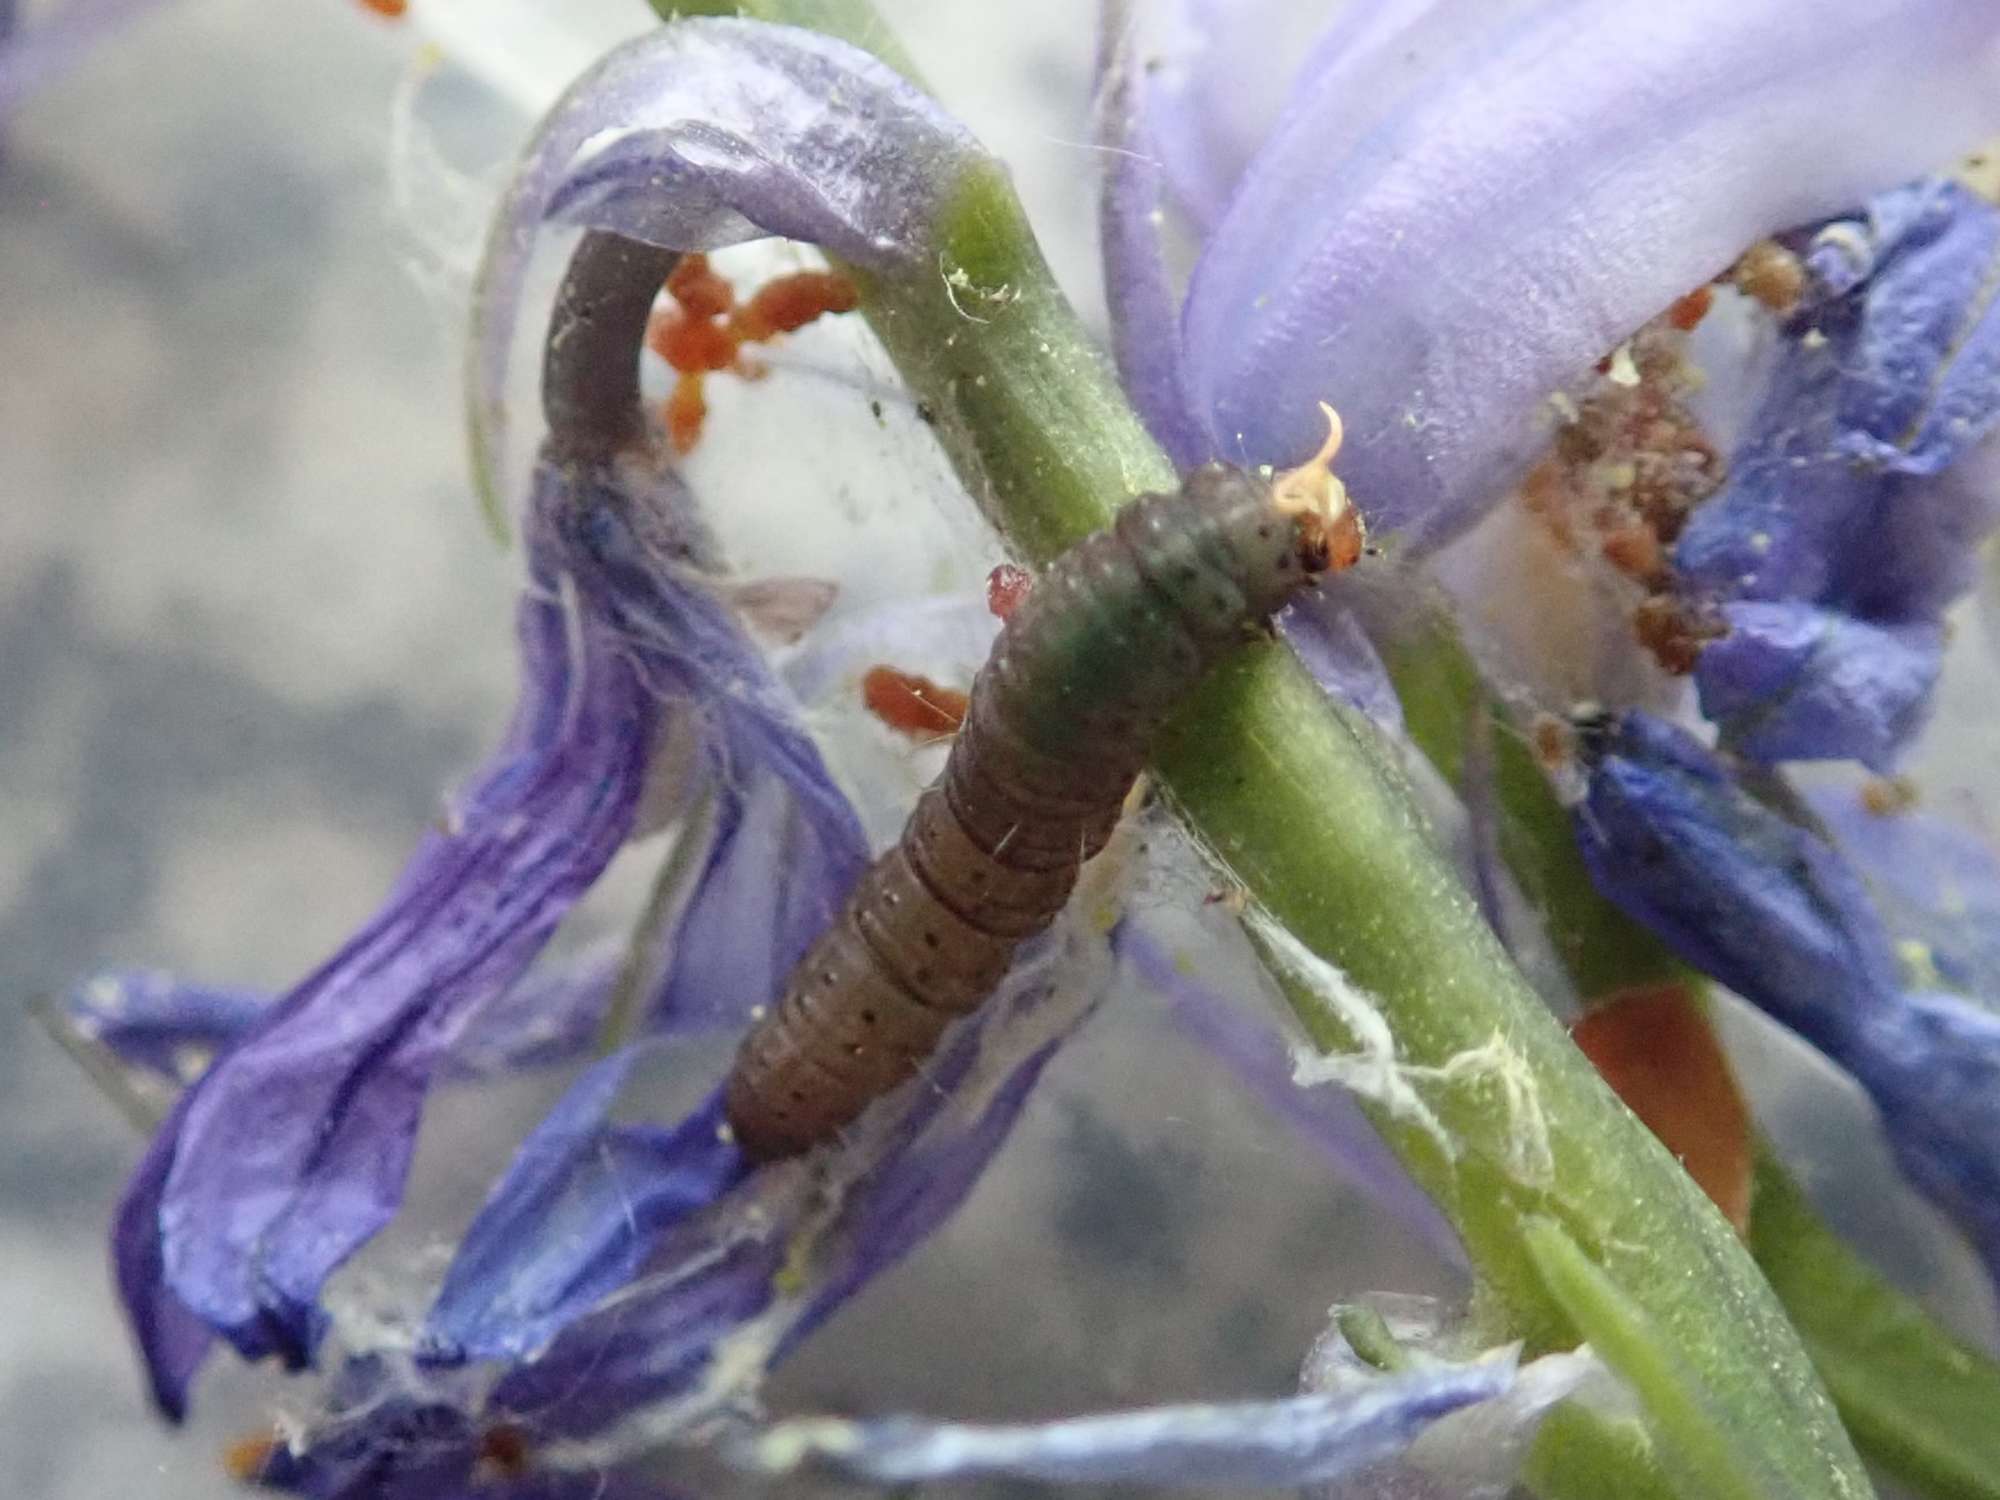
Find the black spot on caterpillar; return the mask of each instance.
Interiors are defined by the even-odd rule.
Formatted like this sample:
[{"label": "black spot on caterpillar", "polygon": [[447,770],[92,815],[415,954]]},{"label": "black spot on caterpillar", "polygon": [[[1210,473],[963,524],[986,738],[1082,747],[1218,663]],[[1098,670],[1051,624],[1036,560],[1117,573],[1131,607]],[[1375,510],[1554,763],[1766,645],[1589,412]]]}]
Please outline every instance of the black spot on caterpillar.
[{"label": "black spot on caterpillar", "polygon": [[1068,899],[1081,868],[1108,840],[1158,731],[1208,669],[1259,631],[1307,582],[1359,555],[1359,521],[1326,467],[1340,441],[1332,411],[1329,443],[1309,465],[1272,477],[1214,464],[1192,472],[1177,493],[1141,495],[1109,527],[1056,558],[1008,620],[975,684],[942,778],[922,795],[898,843],[867,872],[845,910],[797,965],[779,1002],[744,1039],[725,1089],[726,1116],[744,1151],[763,1160],[795,1154],[834,1136],[872,1101],[914,1073],[952,1021],[976,1008],[1004,976],[1017,945],[1050,924]]}]

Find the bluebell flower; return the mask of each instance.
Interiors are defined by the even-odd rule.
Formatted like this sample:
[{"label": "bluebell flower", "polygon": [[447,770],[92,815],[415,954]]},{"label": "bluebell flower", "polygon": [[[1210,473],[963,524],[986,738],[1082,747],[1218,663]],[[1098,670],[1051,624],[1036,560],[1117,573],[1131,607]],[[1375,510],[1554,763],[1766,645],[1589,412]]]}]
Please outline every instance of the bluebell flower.
[{"label": "bluebell flower", "polygon": [[[327,1276],[394,1213],[427,1087],[480,1015],[518,981],[560,920],[635,828],[655,751],[676,719],[701,731],[698,785],[722,806],[703,860],[716,889],[728,889],[751,864],[766,902],[722,912],[697,900],[682,916],[656,1007],[679,1013],[719,992],[764,994],[830,916],[866,857],[859,828],[754,645],[676,554],[673,512],[634,504],[674,493],[655,478],[635,496],[629,477],[544,463],[528,527],[531,582],[520,611],[523,695],[506,740],[419,851],[381,912],[317,973],[267,1009],[176,1103],[121,1207],[117,1239],[120,1282],[164,1409],[178,1413],[212,1330],[251,1358],[273,1353],[306,1364],[325,1326],[316,1298]],[[235,1149],[249,1127],[259,1149]]]},{"label": "bluebell flower", "polygon": [[[1313,451],[1315,401],[1335,403],[1347,424],[1342,474],[1376,530],[1423,551],[1463,532],[1517,481],[1540,445],[1535,413],[1676,297],[1717,275],[1757,238],[1837,213],[1966,149],[1996,127],[1991,17],[1978,4],[1705,0],[1663,8],[1632,0],[1586,6],[1459,0],[1344,5],[1295,68],[1269,50],[1293,4],[1178,0],[1151,8],[1113,50],[1104,106],[1106,275],[1121,373],[1156,437],[1183,466],[1211,457],[1289,465]],[[1199,244],[1183,298],[1167,270],[1168,207]],[[1909,79],[1925,79],[1925,108],[1906,108]]]},{"label": "bluebell flower", "polygon": [[1906,979],[1913,984],[1952,991],[2000,1006],[2000,847],[1977,806],[1937,811],[1882,806],[1880,799],[1848,787],[1820,787],[1807,792],[1808,803],[1838,845],[1855,863],[1894,941]]},{"label": "bluebell flower", "polygon": [[[528,478],[521,704],[509,734],[373,920],[316,974],[275,1001],[124,983],[81,991],[76,1011],[100,1042],[180,1093],[126,1197],[115,1235],[120,1283],[162,1408],[177,1415],[212,1340],[326,1371],[323,1405],[262,1460],[263,1482],[317,1497],[654,1493],[638,1466],[727,1430],[740,1462],[780,1473],[809,1458],[883,1481],[999,1473],[1060,1478],[1320,1482],[1391,1457],[1451,1414],[1523,1393],[1511,1352],[1294,1398],[986,1429],[908,1419],[756,1429],[755,1391],[768,1369],[953,1211],[1000,1148],[1051,1056],[1097,1003],[1114,949],[1146,951],[1117,921],[1119,858],[926,1071],[814,1158],[754,1169],[727,1136],[713,1095],[675,1122],[622,1123],[612,1109],[674,1031],[740,1027],[834,910],[866,855],[862,825],[803,726],[799,703],[728,613],[691,500],[636,427],[586,455],[551,441]],[[1577,7],[1447,2],[1353,6],[1324,37],[1262,144],[1239,152],[1228,193],[1199,197],[1197,161],[1156,157],[1154,142],[1203,143],[1189,54],[1150,74],[1129,50],[1109,74],[1106,139],[1126,150],[1107,184],[1107,253],[1123,368],[1156,433],[1176,457],[1286,462],[1312,446],[1298,424],[1327,396],[1352,414],[1358,487],[1381,527],[1420,551],[1462,533],[1505,488],[1534,447],[1533,413],[1550,392],[1757,235],[1835,211],[1974,135],[1991,103],[1991,29],[1977,5],[1835,3],[1810,19],[1776,3]],[[965,174],[992,165],[962,126],[890,69],[835,41],[744,21],[681,22],[619,50],[573,88],[538,132],[501,209],[478,288],[470,400],[482,487],[502,494],[508,358],[534,253],[554,225],[690,252],[775,234],[823,247],[866,271],[933,270],[930,224]],[[326,1279],[394,1214],[428,1088],[578,1054],[601,1034],[621,969],[605,956],[533,968],[557,923],[663,805],[695,842],[697,878],[664,925],[633,1041],[585,1069],[493,1187],[426,1309],[389,1329],[331,1328]],[[1966,1124],[1912,1100],[1889,1044],[1958,1023],[1900,988],[1862,901],[1704,769],[1699,754],[1659,737],[1597,769],[1635,765],[1688,796],[1699,852],[1766,907],[1690,942],[1724,979],[1755,981],[1778,953],[1777,996],[1839,970],[1848,984],[1818,1040],[1879,1085],[1912,1170],[1967,1214],[1986,1181],[1961,1148]],[[1332,615],[1313,666],[1327,688],[1385,722],[1396,710],[1364,642]],[[1173,175],[1206,242],[1182,311],[1163,270],[1154,214]],[[1266,1095],[1279,1094],[1275,1059],[1183,992],[1190,1028]],[[1940,80],[1921,122],[1860,129],[1919,67]],[[1299,1129],[1353,1163],[1352,1115],[1295,1109]],[[1667,929],[1708,921],[1670,884],[1631,899]],[[1274,7],[1229,10],[1253,37]],[[1214,29],[1222,8],[1190,3],[1186,20]],[[681,732],[701,746],[692,763],[664,753]],[[1902,1032],[1858,1017],[1901,1005]]]},{"label": "bluebell flower", "polygon": [[[322,1407],[253,1465],[260,1482],[319,1497],[595,1494],[600,1483],[652,1492],[632,1469],[649,1455],[744,1421],[764,1371],[949,1215],[1002,1144],[1048,1060],[1103,993],[1121,859],[1108,855],[1066,919],[1027,952],[993,1000],[924,1072],[814,1158],[754,1170],[729,1138],[713,1095],[676,1123],[618,1123],[610,1110],[673,1032],[741,1026],[836,908],[867,852],[860,824],[802,725],[800,705],[728,612],[690,496],[655,459],[650,433],[613,413],[599,449],[556,431],[533,470],[523,523],[530,579],[520,608],[522,696],[506,738],[361,933],[297,989],[271,1000],[116,977],[78,991],[71,1012],[98,1043],[180,1092],[126,1195],[114,1234],[119,1280],[161,1408],[179,1416],[211,1340],[327,1372]],[[497,477],[507,349],[531,252],[548,224],[571,224],[685,251],[776,233],[820,244],[864,265],[923,265],[940,195],[984,157],[959,124],[890,70],[848,47],[801,31],[716,20],[678,24],[621,49],[572,90],[539,132],[501,214],[481,280],[473,413],[484,474]],[[455,1252],[429,1309],[389,1329],[340,1326],[321,1297],[329,1276],[395,1213],[428,1088],[577,1054],[601,1031],[619,969],[602,954],[531,968],[558,923],[621,846],[667,815],[697,842],[698,875],[664,931],[634,1041],[588,1068],[523,1145]],[[1257,1476],[1276,1483],[1325,1478],[1394,1453],[1443,1415],[1511,1390],[1515,1364],[1506,1353],[1464,1369],[1412,1371],[1352,1392],[1092,1419],[996,1434],[903,1423],[746,1446],[743,1462],[781,1467],[812,1449],[862,1472]],[[699,754],[667,753],[687,733]]]},{"label": "bluebell flower", "polygon": [[1726,633],[1703,649],[1694,672],[1703,710],[1733,749],[1760,762],[1849,757],[1888,771],[1922,724],[1943,652],[1942,610],[1970,586],[1977,546],[2000,518],[2000,491],[1990,481],[1990,464],[1955,469],[2000,424],[2000,321],[1992,294],[2000,269],[2000,209],[1955,182],[1927,179],[1873,199],[1865,217],[1828,224],[1808,242],[1808,295],[1784,327],[1776,371],[1720,492],[1696,510],[1673,555],[1683,589],[1719,606]]},{"label": "bluebell flower", "polygon": [[[1593,877],[1602,892],[1662,936],[1680,956],[1793,1030],[1854,1076],[1874,1101],[1895,1156],[1911,1181],[1961,1224],[1995,1276],[2000,1276],[2000,1011],[1909,974],[1855,864],[1819,832],[1750,795],[1726,764],[1685,731],[1638,711],[1593,731],[1585,753],[1589,789],[1576,814],[1578,837]],[[1989,867],[1960,899],[1992,904]],[[1910,877],[1913,860],[1884,863]]]}]

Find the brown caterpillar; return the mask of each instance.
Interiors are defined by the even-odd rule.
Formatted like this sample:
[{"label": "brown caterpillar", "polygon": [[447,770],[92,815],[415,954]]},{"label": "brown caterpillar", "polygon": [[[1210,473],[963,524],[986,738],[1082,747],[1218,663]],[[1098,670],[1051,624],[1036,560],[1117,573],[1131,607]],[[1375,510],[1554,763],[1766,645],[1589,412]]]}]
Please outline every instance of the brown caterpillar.
[{"label": "brown caterpillar", "polygon": [[1310,464],[1270,478],[1215,464],[1192,472],[1177,493],[1143,495],[1122,509],[1112,526],[1057,557],[1010,616],[974,689],[942,778],[923,794],[898,843],[867,872],[845,910],[794,969],[781,1000],[744,1039],[725,1089],[726,1116],[744,1151],[763,1160],[795,1154],[834,1136],[872,1101],[914,1073],[953,1021],[976,1008],[1001,980],[1019,943],[1050,925],[1069,897],[1082,864],[1105,846],[1159,729],[1198,680],[1328,567],[1351,565],[1360,552],[1360,522],[1327,466],[1340,443],[1339,421],[1329,409],[1330,439]]}]

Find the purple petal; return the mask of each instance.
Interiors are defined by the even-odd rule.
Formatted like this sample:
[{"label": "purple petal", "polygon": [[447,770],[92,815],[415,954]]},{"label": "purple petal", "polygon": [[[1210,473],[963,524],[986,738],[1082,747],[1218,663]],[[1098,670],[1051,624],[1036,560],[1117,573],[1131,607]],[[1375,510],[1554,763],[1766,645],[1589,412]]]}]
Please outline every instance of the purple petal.
[{"label": "purple petal", "polygon": [[[777,1360],[855,1292],[904,1256],[956,1208],[1005,1140],[1049,1056],[1094,1005],[1109,967],[1103,937],[1068,922],[1024,959],[976,1019],[954,1032],[924,1075],[874,1107],[839,1148],[741,1177],[735,1151],[718,1140],[712,1100],[646,1156],[628,1152],[614,1189],[589,1150],[572,1150],[565,1169],[535,1182],[543,1202],[568,1193],[594,1203],[595,1225],[565,1210],[566,1234],[541,1237],[497,1234],[476,1286],[455,1267],[447,1283],[475,1294],[501,1288],[562,1329],[538,1352],[503,1375],[492,1393],[494,1411],[516,1413],[546,1437],[594,1438],[572,1455],[577,1464],[611,1463],[651,1442],[661,1420],[695,1423],[734,1395],[712,1384],[714,1356],[725,1339],[753,1337],[765,1360]],[[433,1332],[447,1315],[459,1326],[505,1327],[500,1308],[475,1309],[469,1296],[435,1311]],[[594,1246],[611,1247],[601,1263],[643,1267],[623,1289],[606,1296],[589,1260]],[[681,1184],[705,1179],[712,1189],[705,1205],[696,1191],[676,1201],[676,1213],[655,1212]],[[571,1118],[578,1123],[603,1101],[594,1093]],[[760,1366],[735,1370],[737,1381],[754,1376]],[[618,1423],[631,1418],[634,1436],[621,1436]]]},{"label": "purple petal", "polygon": [[[1302,460],[1319,442],[1318,400],[1331,400],[1347,419],[1343,475],[1381,529],[1430,546],[1461,530],[1501,493],[1540,444],[1536,408],[1676,296],[1714,276],[1756,237],[1822,216],[1966,148],[2000,124],[2000,22],[1980,0],[1839,0],[1803,9],[1789,0],[1702,0],[1669,8],[1632,2],[1492,6],[1488,0],[1443,0],[1422,11],[1422,24],[1454,39],[1420,80],[1399,86],[1394,60],[1401,37],[1370,34],[1301,83],[1197,265],[1184,320],[1190,387],[1221,455],[1279,464]],[[1926,79],[1924,109],[1908,108],[1908,79]],[[1377,77],[1388,79],[1383,107],[1373,106]]]},{"label": "purple petal", "polygon": [[1887,773],[1923,725],[1942,662],[1943,628],[1927,623],[1880,627],[1807,603],[1744,601],[1725,605],[1721,613],[1730,633],[1704,646],[1694,672],[1703,714],[1719,726],[1728,748],[1762,764],[1819,759],[1853,759]]},{"label": "purple petal", "polygon": [[1277,118],[1286,96],[1283,80],[1286,58],[1305,57],[1294,78],[1314,76],[1319,56],[1306,50],[1335,11],[1344,21],[1354,13],[1382,7],[1325,0],[1176,0],[1141,7],[1142,18],[1151,22],[1143,35],[1135,30],[1126,45],[1143,45],[1144,124],[1179,210],[1205,235],[1217,223],[1239,178]]},{"label": "purple petal", "polygon": [[1607,896],[1660,933],[1689,962],[1766,1010],[1837,1058],[1847,1051],[1863,1016],[1897,990],[1900,969],[1858,875],[1825,842],[1755,801],[1732,781],[1724,765],[1687,733],[1641,712],[1623,715],[1601,745],[1585,745],[1589,791],[1575,818],[1579,839],[1594,880]]},{"label": "purple petal", "polygon": [[[1608,1372],[1587,1347],[1575,1352],[1548,1354],[1519,1368],[1504,1393],[1449,1415],[1427,1431],[1404,1453],[1308,1493],[1312,1500],[1478,1500],[1507,1494],[1518,1481],[1520,1465],[1552,1407],[1575,1396],[1588,1401],[1602,1393],[1619,1400]],[[1442,1322],[1444,1310],[1430,1299],[1382,1295],[1364,1299],[1363,1309],[1381,1319],[1388,1335],[1421,1368],[1461,1366],[1469,1329],[1462,1311]],[[1341,1324],[1347,1309],[1335,1308],[1333,1325],[1308,1355],[1300,1384],[1305,1391],[1366,1389],[1382,1376],[1347,1343]]]},{"label": "purple petal", "polygon": [[856,48],[809,31],[730,19],[688,19],[646,33],[610,54],[571,88],[539,127],[497,217],[476,288],[469,398],[476,468],[490,485],[502,446],[508,356],[530,259],[545,221],[614,230],[670,249],[707,250],[767,235],[795,238],[872,269],[906,269],[932,260],[930,227],[952,187],[986,157],[966,130],[931,98],[877,60]]},{"label": "purple petal", "polygon": [[1828,826],[1840,847],[1858,866],[1901,950],[1918,945],[1922,966],[1935,973],[1941,985],[2000,1006],[2000,859],[1992,835],[1977,818],[1908,812],[1885,815],[1870,811],[1852,791],[1825,790],[1808,796],[1814,811]]},{"label": "purple petal", "polygon": [[[731,970],[715,962],[721,914],[694,906],[660,936],[670,946],[652,1016],[673,1027],[697,1026],[771,998],[771,972],[827,921],[866,857],[858,824],[795,717],[794,703],[722,604],[681,562],[680,517],[652,505],[673,497],[620,471],[544,464],[538,473],[529,550],[534,583],[522,607],[523,699],[501,750],[455,807],[452,828],[428,837],[380,914],[324,968],[273,1008],[189,1093],[165,1141],[164,1189],[134,1190],[120,1235],[129,1302],[141,1327],[160,1321],[139,1247],[153,1193],[162,1260],[171,1295],[246,1353],[306,1361],[324,1321],[315,1300],[324,1277],[394,1213],[427,1086],[448,1070],[575,1044],[607,992],[601,965],[556,992],[570,1013],[539,1018],[504,1000],[563,915],[634,828],[665,712],[684,712],[697,727],[721,825],[782,830],[778,849],[724,837],[709,852],[708,870],[732,871],[747,859],[764,881],[732,936],[755,957]],[[674,990],[689,975],[747,987],[689,1006]],[[560,598],[565,581],[577,602],[573,637]]]},{"label": "purple petal", "polygon": [[190,1387],[215,1338],[205,1322],[192,1313],[168,1285],[160,1229],[160,1208],[176,1144],[192,1094],[184,1094],[168,1113],[122,1195],[111,1229],[111,1257],[115,1286],[138,1345],[150,1393],[162,1414],[175,1423],[186,1417]]},{"label": "purple petal", "polygon": [[1358,711],[1393,738],[1405,738],[1402,704],[1386,667],[1360,618],[1330,593],[1314,593],[1302,598],[1279,617],[1280,630],[1315,680],[1330,695]]},{"label": "purple petal", "polygon": [[1819,238],[1845,244],[1865,236],[1868,264],[1863,311],[1843,385],[1843,425],[1854,435],[1847,444],[1856,456],[1897,473],[1938,474],[2000,422],[2000,317],[1994,314],[1993,291],[2000,268],[2000,209],[1956,182],[1932,178],[1875,200],[1867,225],[1837,225]]},{"label": "purple petal", "polygon": [[1467,1266],[1463,1244],[1433,1202],[1413,1182],[1349,1095],[1333,1088],[1302,1088],[1295,1076],[1292,1057],[1274,1027],[1255,1024],[1226,999],[1181,970],[1164,946],[1143,928],[1130,921],[1121,929],[1117,945],[1118,956],[1166,1000],[1175,1023],[1227,1068],[1234,1078],[1324,1157],[1341,1178],[1362,1190],[1450,1266]]},{"label": "purple petal", "polygon": [[1983,454],[1968,483],[1946,473],[2000,423],[2000,320],[1991,291],[2000,273],[2000,210],[1953,184],[1930,179],[1876,198],[1865,222],[1836,224],[1821,232],[1809,257],[1825,292],[1791,327],[1775,373],[1721,491],[1696,511],[1674,555],[1686,583],[1715,599],[1806,600],[1883,622],[1931,617],[1971,583],[1968,555],[1996,520],[1991,458]]},{"label": "purple petal", "polygon": [[1441,1416],[1505,1393],[1516,1371],[1510,1354],[1471,1366],[1412,1370],[1347,1391],[1271,1401],[1174,1406],[1032,1424],[989,1426],[895,1418],[856,1422],[826,1419],[787,1422],[762,1436],[753,1452],[763,1468],[786,1473],[815,1458],[843,1472],[886,1484],[1003,1475],[1061,1483],[1116,1482],[1170,1486],[1288,1486],[1332,1479],[1399,1453]]},{"label": "purple petal", "polygon": [[[471,1014],[519,977],[573,901],[593,882],[632,827],[655,734],[658,707],[604,621],[587,621],[577,659],[552,672],[531,652],[522,694],[526,703],[563,703],[561,726],[548,740],[504,753],[483,772],[464,801],[461,826],[426,837],[387,905],[332,960],[274,1007],[269,1019],[210,1071],[190,1093],[161,1207],[160,1222],[169,1282],[189,1306],[251,1358],[274,1352],[303,1364],[322,1329],[316,1296],[325,1277],[390,1218],[400,1197],[426,1086]],[[527,635],[539,636],[555,602],[534,597],[522,606]],[[536,559],[537,573],[555,574],[562,560],[547,554]],[[553,728],[553,714],[531,713],[539,733]]]},{"label": "purple petal", "polygon": [[1098,105],[1097,139],[1106,159],[1098,206],[1106,296],[1111,320],[1113,355],[1125,390],[1150,431],[1179,469],[1193,468],[1209,456],[1210,442],[1189,398],[1178,314],[1179,297],[1165,262],[1164,173],[1141,97],[1147,85],[1135,38],[1127,36],[1104,62]]},{"label": "purple petal", "polygon": [[1874,536],[1887,482],[1884,475],[1856,464],[1844,447],[1840,416],[1845,351],[1831,342],[1801,338],[1788,342],[1745,437],[1733,455],[1724,487],[1695,510],[1674,551],[1674,564],[1686,590],[1717,599],[1844,601],[1848,559],[1881,554]]},{"label": "purple petal", "polygon": [[2000,1017],[1953,997],[1904,993],[1895,951],[1859,877],[1829,844],[1744,792],[1691,736],[1642,714],[1627,714],[1588,750],[1589,793],[1576,818],[1580,843],[1594,881],[1607,897],[1657,932],[1678,954],[1798,1033],[1853,1075],[1876,1103],[1895,1154],[1912,1182],[1958,1220],[2000,1278]]},{"label": "purple petal", "polygon": [[523,1357],[545,1345],[567,1319],[631,1280],[642,1255],[665,1228],[715,1200],[745,1174],[749,1166],[722,1131],[719,1104],[713,1099],[674,1129],[606,1125],[606,1113],[629,1075],[636,1051],[628,1049],[590,1068],[527,1140],[462,1241],[426,1323],[426,1358],[440,1363]]},{"label": "purple petal", "polygon": [[677,571],[625,520],[616,504],[588,503],[578,506],[574,555],[579,589],[619,634],[631,661],[656,693],[699,703],[711,725],[707,750],[709,784],[718,789],[717,822],[697,891],[674,927],[671,962],[650,1011],[675,1017],[677,1026],[740,1019],[778,994],[785,974],[833,917],[868,861],[867,843],[854,810],[833,782],[818,749],[799,721],[797,703],[720,600],[699,579]]},{"label": "purple petal", "polygon": [[216,1054],[230,1046],[260,1019],[272,1001],[270,996],[249,991],[185,984],[156,971],[99,975],[76,986],[65,999],[61,1018],[77,1036],[106,1047],[121,1063],[183,1088],[204,1072]]}]

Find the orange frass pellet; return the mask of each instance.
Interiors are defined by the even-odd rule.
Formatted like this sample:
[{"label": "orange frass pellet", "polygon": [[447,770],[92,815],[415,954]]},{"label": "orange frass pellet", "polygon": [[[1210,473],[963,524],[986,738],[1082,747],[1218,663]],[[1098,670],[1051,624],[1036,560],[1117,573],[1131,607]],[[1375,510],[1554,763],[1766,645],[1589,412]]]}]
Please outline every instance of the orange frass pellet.
[{"label": "orange frass pellet", "polygon": [[1684,295],[1671,304],[1666,315],[1667,322],[1675,329],[1682,332],[1690,332],[1701,323],[1711,308],[1713,301],[1713,292],[1711,287],[1704,285]]},{"label": "orange frass pellet", "polygon": [[663,309],[650,319],[646,336],[647,345],[676,371],[685,374],[702,373],[730,368],[737,358],[738,342],[726,325],[714,320],[690,318],[677,309]]},{"label": "orange frass pellet", "polygon": [[717,318],[727,313],[734,307],[734,293],[730,283],[711,268],[707,256],[698,252],[682,256],[666,279],[665,290],[691,319]]},{"label": "orange frass pellet", "polygon": [[969,699],[965,693],[939,685],[926,678],[885,665],[872,667],[862,679],[863,700],[867,710],[889,727],[914,738],[930,739],[955,733],[964,721]]},{"label": "orange frass pellet", "polygon": [[735,314],[732,321],[739,336],[746,341],[760,341],[804,327],[821,316],[852,311],[858,304],[858,290],[849,278],[832,272],[806,271],[778,277],[759,288]]},{"label": "orange frass pellet", "polygon": [[664,407],[664,420],[669,440],[675,451],[683,456],[691,452],[699,440],[707,411],[702,376],[695,373],[686,373],[679,377]]}]

